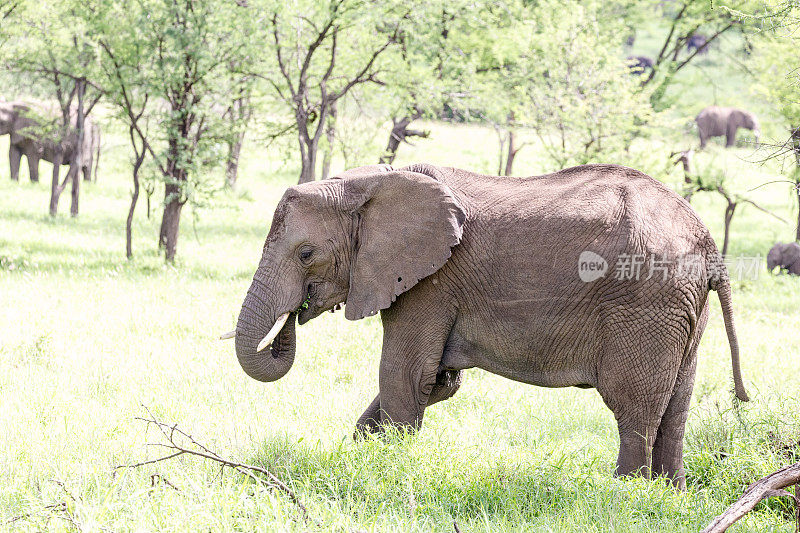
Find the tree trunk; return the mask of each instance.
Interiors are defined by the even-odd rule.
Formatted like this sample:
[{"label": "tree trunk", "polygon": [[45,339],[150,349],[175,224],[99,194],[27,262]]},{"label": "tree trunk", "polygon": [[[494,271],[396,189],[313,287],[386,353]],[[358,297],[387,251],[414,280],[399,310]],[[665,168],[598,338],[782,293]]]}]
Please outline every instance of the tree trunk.
[{"label": "tree trunk", "polygon": [[237,133],[233,142],[229,144],[228,154],[226,168],[226,186],[233,189],[238,179],[238,170],[240,154],[245,134],[244,129],[241,132]]},{"label": "tree trunk", "polygon": [[406,131],[413,119],[411,116],[405,116],[398,120],[393,118],[393,126],[390,133],[386,148],[379,160],[379,164],[391,164],[395,158],[400,144],[406,137]]},{"label": "tree trunk", "polygon": [[317,143],[312,139],[307,139],[305,142],[301,137],[300,141],[301,149],[301,173],[298,182],[299,184],[311,182],[315,180],[315,171],[317,151]]},{"label": "tree trunk", "polygon": [[798,203],[798,216],[797,220],[795,240],[800,242],[800,125],[793,127],[791,135],[792,145],[796,160],[795,186],[794,188]]},{"label": "tree trunk", "polygon": [[725,213],[724,239],[721,253],[723,257],[727,257],[727,253],[729,241],[729,237],[731,222],[734,215],[737,204],[736,202],[730,202],[729,200]]},{"label": "tree trunk", "polygon": [[81,177],[80,175],[81,173],[77,164],[75,172],[70,171],[72,175],[71,184],[72,182],[71,193],[71,202],[70,213],[72,217],[77,217],[79,213],[79,201]]},{"label": "tree trunk", "polygon": [[516,147],[515,142],[515,135],[513,130],[509,130],[508,135],[508,149],[504,172],[504,176],[511,176],[513,167],[514,160],[518,152],[522,146]]},{"label": "tree trunk", "polygon": [[395,158],[400,144],[403,142],[409,143],[408,138],[412,137],[429,138],[430,132],[426,130],[417,130],[409,129],[410,124],[422,116],[421,112],[416,110],[410,115],[405,116],[400,119],[392,118],[393,126],[388,140],[386,149],[379,159],[379,164],[391,164]]},{"label": "tree trunk", "polygon": [[164,195],[164,206],[159,235],[159,248],[165,249],[165,257],[167,262],[173,263],[176,253],[182,207],[187,200],[184,196],[184,188],[188,179],[187,166],[191,166],[191,159],[197,144],[197,139],[191,140],[190,136],[191,126],[197,117],[192,111],[191,106],[187,106],[184,102],[179,101],[172,104],[173,119],[168,140],[168,152],[164,174],[165,182]]},{"label": "tree trunk", "polygon": [[[72,176],[71,205],[70,212],[72,217],[77,217],[79,212],[79,200],[81,175],[81,170],[83,166],[85,134],[84,98],[86,86],[85,80],[79,78],[76,82],[78,106],[76,120],[76,127],[77,141],[70,166],[70,172]],[[69,138],[69,123],[66,129],[65,137]]]},{"label": "tree trunk", "polygon": [[132,223],[135,209],[139,195],[139,184],[138,173],[140,162],[138,158],[133,170],[133,179],[134,189],[131,197],[131,201],[128,214],[126,221],[126,259],[132,259]]},{"label": "tree trunk", "polygon": [[[298,138],[301,155],[301,173],[298,182],[300,184],[314,181],[316,174],[316,162],[320,140],[327,124],[328,116],[336,100],[326,96],[320,103],[318,114],[310,113],[304,108],[295,109],[295,116],[298,127]],[[309,129],[309,124],[316,122],[312,135]]]},{"label": "tree trunk", "polygon": [[800,184],[799,182],[796,186],[796,190],[798,199],[798,207],[799,205],[797,223],[795,240],[800,243]]},{"label": "tree trunk", "polygon": [[151,199],[154,193],[154,186],[151,184],[150,188],[145,184],[146,206],[146,217],[149,221],[151,218],[151,211],[152,213],[151,204]]},{"label": "tree trunk", "polygon": [[235,132],[233,140],[229,143],[229,147],[226,167],[226,185],[230,188],[234,187],[238,178],[238,170],[240,154],[246,132],[247,125],[251,115],[249,96],[241,94],[233,101],[229,110],[229,116],[231,120],[231,127]]},{"label": "tree trunk", "polygon": [[180,219],[183,203],[180,198],[180,186],[168,183],[165,188],[166,201],[163,213],[160,234],[160,244],[165,250],[166,261],[172,263],[175,259],[179,229]]},{"label": "tree trunk", "polygon": [[498,126],[495,126],[495,130],[498,137],[499,146],[498,159],[498,166],[497,175],[499,176],[503,175],[503,173],[505,162],[506,146],[508,134],[506,130],[502,129]]},{"label": "tree trunk", "polygon": [[327,179],[329,175],[335,139],[335,134],[337,111],[336,102],[332,102],[328,118],[325,131],[327,146],[325,152],[324,150],[322,165],[322,174],[321,179]]},{"label": "tree trunk", "polygon": [[[59,184],[59,177],[62,158],[61,152],[61,148],[57,146],[56,149],[58,153],[56,157],[54,157],[53,166],[51,188],[51,194],[49,208],[49,213],[51,217],[56,217],[60,195],[64,187]],[[69,178],[69,170],[68,172],[68,180]]]},{"label": "tree trunk", "polygon": [[130,137],[135,156],[132,176],[134,188],[131,198],[131,202],[126,222],[126,259],[132,259],[132,224],[134,213],[138,199],[140,190],[139,176],[138,174],[144,160],[146,154],[144,144],[140,152],[136,147],[134,125],[129,128]]}]

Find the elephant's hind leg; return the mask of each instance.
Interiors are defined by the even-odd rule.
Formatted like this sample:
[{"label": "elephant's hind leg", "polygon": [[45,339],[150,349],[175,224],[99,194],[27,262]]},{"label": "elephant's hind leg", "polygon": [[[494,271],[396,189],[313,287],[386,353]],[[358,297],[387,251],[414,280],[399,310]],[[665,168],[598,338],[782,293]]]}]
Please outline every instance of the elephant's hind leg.
[{"label": "elephant's hind leg", "polygon": [[686,355],[680,368],[671,398],[659,426],[653,450],[652,473],[654,477],[663,476],[671,480],[676,487],[681,490],[685,490],[686,482],[683,461],[683,441],[695,376],[698,346],[708,319],[708,305],[706,305],[700,316],[687,349]]},{"label": "elephant's hind leg", "polygon": [[616,418],[620,437],[620,447],[615,472],[617,476],[639,475],[650,476],[653,449],[659,425],[670,399],[686,343],[679,328],[671,328],[655,315],[648,321],[640,320],[633,321],[628,317],[616,317],[613,323],[624,324],[606,344],[598,373],[598,391]]}]

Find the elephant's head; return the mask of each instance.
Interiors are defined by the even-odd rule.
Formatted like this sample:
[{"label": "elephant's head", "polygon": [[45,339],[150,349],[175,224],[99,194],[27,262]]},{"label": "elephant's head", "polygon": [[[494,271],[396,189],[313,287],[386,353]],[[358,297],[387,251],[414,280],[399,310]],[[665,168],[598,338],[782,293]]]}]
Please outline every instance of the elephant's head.
[{"label": "elephant's head", "polygon": [[757,118],[754,114],[747,111],[742,111],[741,114],[740,125],[745,128],[749,129],[753,132],[756,144],[758,144],[761,135],[760,126]]},{"label": "elephant's head", "polygon": [[12,103],[0,102],[0,135],[6,135],[14,132],[14,123],[17,117],[17,112]]},{"label": "elephant's head", "polygon": [[389,307],[398,296],[440,268],[451,255],[451,248],[460,242],[465,213],[446,185],[429,176],[407,170],[399,170],[384,165],[356,168],[331,179],[290,187],[277,206],[258,266],[240,312],[235,332],[236,353],[241,366],[248,375],[260,381],[274,381],[286,374],[292,366],[295,353],[295,317],[301,325],[342,303],[346,303],[345,318],[356,320]]},{"label": "elephant's head", "polygon": [[772,272],[777,267],[782,268],[791,269],[796,265],[800,265],[800,245],[794,242],[789,244],[777,243],[769,250],[767,257],[767,265],[768,271]]}]

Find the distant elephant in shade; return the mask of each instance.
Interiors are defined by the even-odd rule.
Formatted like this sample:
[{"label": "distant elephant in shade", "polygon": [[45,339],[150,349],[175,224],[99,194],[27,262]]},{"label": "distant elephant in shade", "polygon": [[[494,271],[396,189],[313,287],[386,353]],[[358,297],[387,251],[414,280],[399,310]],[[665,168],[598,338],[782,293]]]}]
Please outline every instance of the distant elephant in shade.
[{"label": "distant elephant in shade", "polygon": [[652,71],[654,68],[654,63],[652,59],[646,56],[629,56],[627,60],[631,73],[640,75],[644,73],[649,70]]},{"label": "distant elephant in shade", "polygon": [[[22,102],[0,102],[0,135],[10,135],[9,151],[10,173],[11,179],[17,181],[19,177],[19,169],[22,156],[27,158],[31,182],[39,182],[39,161],[43,159],[54,164],[71,165],[78,142],[77,131],[73,128],[59,140],[42,135],[41,130],[45,124],[42,119],[51,113]],[[81,169],[85,182],[91,179],[93,164],[95,181],[96,181],[100,154],[100,127],[87,117],[85,121],[85,136]],[[54,168],[54,175],[58,176],[58,170]]]},{"label": "distant elephant in shade", "polygon": [[779,243],[775,244],[770,250],[767,256],[767,269],[772,273],[777,266],[782,272],[785,268],[789,274],[800,275],[800,243],[792,242],[787,244]]},{"label": "distant elephant in shade", "polygon": [[688,52],[692,54],[695,50],[696,52],[701,55],[707,54],[709,49],[708,40],[703,34],[695,33],[690,36],[686,42],[686,47]]},{"label": "distant elephant in shade", "polygon": [[709,106],[702,110],[695,119],[700,140],[700,147],[704,149],[710,137],[726,136],[726,147],[734,147],[736,134],[739,128],[750,129],[754,134],[757,145],[760,135],[760,127],[756,116],[751,112],[731,107]]}]

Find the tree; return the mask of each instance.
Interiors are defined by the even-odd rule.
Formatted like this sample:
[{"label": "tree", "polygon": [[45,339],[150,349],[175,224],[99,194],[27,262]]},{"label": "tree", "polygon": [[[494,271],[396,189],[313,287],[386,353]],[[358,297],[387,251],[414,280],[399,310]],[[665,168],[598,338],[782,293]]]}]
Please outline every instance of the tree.
[{"label": "tree", "polygon": [[520,127],[529,128],[541,146],[551,170],[595,161],[621,159],[630,146],[632,136],[647,134],[654,116],[646,92],[640,86],[639,80],[630,74],[620,49],[628,30],[624,18],[618,15],[622,4],[593,1],[586,2],[543,0],[521,8],[523,12],[511,18],[512,27],[503,30],[505,34],[513,36],[513,41],[495,49],[482,70],[482,107],[500,132],[501,145],[506,151],[501,157],[500,171],[510,175],[515,157],[520,148],[513,129]]},{"label": "tree", "polygon": [[223,115],[231,124],[230,133],[227,143],[228,148],[226,160],[226,185],[232,189],[238,181],[239,160],[247,128],[253,113],[251,93],[252,89],[250,80],[248,76],[242,76],[234,82],[235,87],[232,101]]},{"label": "tree", "polygon": [[274,7],[268,15],[271,46],[263,51],[272,55],[279,74],[275,80],[262,73],[262,79],[267,80],[285,109],[293,116],[298,137],[301,165],[299,183],[314,181],[316,174],[316,162],[320,141],[327,127],[332,128],[329,118],[337,102],[357,85],[382,83],[378,77],[381,57],[396,41],[404,13],[391,4],[350,0],[330,0],[322,3],[309,1],[291,5],[291,12],[286,5]]},{"label": "tree", "polygon": [[51,216],[56,216],[60,195],[71,182],[71,216],[77,216],[79,211],[80,178],[79,171],[83,164],[84,146],[87,140],[86,131],[86,119],[102,96],[102,89],[91,81],[95,74],[95,62],[94,37],[87,27],[86,22],[88,11],[85,4],[76,0],[67,0],[54,6],[27,4],[23,7],[16,5],[6,8],[4,18],[10,17],[16,30],[8,45],[6,64],[10,70],[31,76],[30,81],[54,96],[59,107],[60,121],[54,127],[54,121],[40,120],[40,126],[31,132],[33,136],[42,138],[53,145],[56,150],[64,150],[69,138],[74,134],[76,143],[69,158],[63,161],[69,163],[69,170],[63,182],[59,183],[58,161],[62,158],[56,156],[49,210]]},{"label": "tree", "polygon": [[[774,30],[768,38],[764,38],[755,51],[755,62],[758,73],[758,82],[755,87],[755,91],[770,102],[778,111],[784,120],[788,135],[770,157],[781,157],[788,154],[792,159],[793,171],[788,174],[792,182],[793,194],[797,200],[798,210],[795,231],[795,240],[800,242],[800,100],[797,96],[800,85],[800,62],[796,53],[800,40],[796,35],[796,24],[784,25],[780,18],[774,26]],[[788,5],[788,12],[782,12],[781,17],[786,16],[797,21],[798,8],[793,5]]]},{"label": "tree", "polygon": [[[97,1],[95,23],[99,38],[109,98],[128,127],[135,156],[134,169],[134,191],[129,219],[132,215],[138,193],[138,174],[146,151],[159,179],[164,185],[164,204],[158,243],[164,248],[167,261],[175,260],[182,208],[187,204],[198,207],[218,190],[208,178],[208,172],[222,165],[225,141],[229,139],[230,119],[223,120],[224,111],[216,103],[233,101],[235,73],[231,73],[232,65],[244,65],[248,50],[246,37],[250,22],[241,6],[221,0],[124,0],[117,2]],[[148,129],[143,126],[148,123],[153,126]]]},{"label": "tree", "polygon": [[[746,31],[744,27],[751,18],[749,16],[766,7],[764,3],[753,2],[749,0],[738,0],[715,5],[704,0],[683,0],[679,2],[654,1],[644,4],[641,8],[651,13],[655,11],[668,21],[667,29],[657,55],[654,59],[654,67],[643,81],[643,86],[651,88],[651,103],[656,110],[664,109],[667,105],[664,100],[668,88],[674,81],[675,75],[717,42],[722,35],[736,28]],[[691,50],[685,45],[694,34],[700,34],[706,39],[700,46]]]},{"label": "tree", "polygon": [[726,202],[724,217],[724,235],[721,253],[725,257],[728,251],[730,232],[733,217],[738,207],[747,204],[751,205],[760,211],[773,217],[784,223],[788,223],[784,219],[761,206],[741,193],[735,192],[729,182],[728,177],[724,171],[715,170],[710,163],[696,172],[692,172],[691,157],[691,151],[681,152],[678,161],[683,163],[685,188],[685,196],[688,200],[695,192],[712,192],[721,195]]},{"label": "tree", "polygon": [[[403,26],[397,36],[397,45],[389,56],[387,71],[384,76],[385,84],[379,94],[385,108],[388,107],[391,126],[386,146],[379,159],[379,163],[388,164],[393,162],[401,142],[410,143],[410,138],[428,138],[431,132],[411,128],[412,123],[424,116],[438,117],[444,109],[458,107],[457,101],[468,89],[467,85],[468,73],[474,72],[474,64],[476,57],[471,55],[470,44],[466,38],[469,32],[482,33],[486,28],[486,20],[473,15],[487,6],[482,2],[444,1],[432,1],[421,5],[406,16]],[[459,61],[450,61],[451,57],[459,57]]]}]

